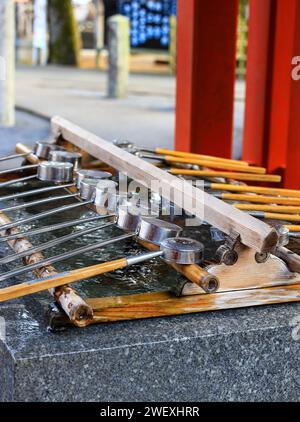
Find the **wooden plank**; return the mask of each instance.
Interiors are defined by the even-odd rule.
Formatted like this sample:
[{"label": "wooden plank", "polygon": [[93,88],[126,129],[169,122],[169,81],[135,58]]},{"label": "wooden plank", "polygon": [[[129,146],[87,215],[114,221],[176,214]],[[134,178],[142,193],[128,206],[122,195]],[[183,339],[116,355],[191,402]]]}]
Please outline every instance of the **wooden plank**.
[{"label": "wooden plank", "polygon": [[[233,230],[239,233],[244,244],[260,252],[271,250],[277,243],[278,239],[278,235],[275,229],[269,227],[267,224],[252,217],[214,197],[193,187],[188,190],[190,192],[184,192],[182,181],[178,178],[127,152],[122,150],[101,138],[87,131],[60,117],[57,116],[52,119],[52,129],[55,137],[61,136],[76,146],[83,149],[93,156],[105,162],[120,171],[126,173],[137,182],[149,188],[152,187],[152,191],[159,193],[159,187],[163,188],[161,194],[168,200],[172,200],[177,206],[182,206],[181,199],[183,197],[185,201],[184,207],[186,211],[196,215],[200,219],[204,218],[204,220],[226,233],[231,234]],[[173,195],[169,193],[171,187]],[[204,217],[202,214],[202,210],[204,210]],[[157,184],[153,185],[154,180]]]},{"label": "wooden plank", "polygon": [[219,310],[285,303],[296,302],[300,302],[300,284],[295,285],[274,287],[217,293],[208,295],[203,294],[178,298],[167,292],[104,298],[95,298],[87,299],[88,304],[93,308],[94,314],[93,323],[98,323],[119,321],[157,317],[162,317],[196,313]]}]

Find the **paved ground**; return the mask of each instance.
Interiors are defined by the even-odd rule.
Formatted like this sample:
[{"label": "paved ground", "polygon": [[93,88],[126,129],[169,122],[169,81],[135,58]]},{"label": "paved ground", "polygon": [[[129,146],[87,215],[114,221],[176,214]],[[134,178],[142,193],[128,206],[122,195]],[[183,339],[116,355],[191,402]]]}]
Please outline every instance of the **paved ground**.
[{"label": "paved ground", "polygon": [[81,70],[69,68],[23,68],[17,70],[17,105],[36,112],[48,117],[58,114],[75,122],[101,136],[109,140],[118,138],[129,139],[140,144],[158,146],[158,145],[169,146],[173,145],[174,111],[174,99],[175,83],[174,78],[161,76],[144,76],[136,75],[131,78],[128,98],[121,100],[108,99],[105,92],[106,82],[106,74],[93,70]]},{"label": "paved ground", "polygon": [[[78,69],[62,67],[23,67],[17,68],[16,102],[18,106],[49,118],[54,115],[58,114],[75,122],[108,140],[118,139],[128,139],[140,145],[169,147],[173,148],[174,131],[175,95],[176,86],[174,77],[163,75],[130,75],[129,95],[126,99],[118,100],[106,98],[106,74],[96,70]],[[235,157],[239,157],[240,151],[243,115],[243,108],[244,84],[237,83],[235,119]]]},{"label": "paved ground", "polygon": [[36,140],[47,139],[50,133],[50,128],[49,121],[43,118],[40,118],[21,111],[16,111],[16,125],[11,128],[0,128],[0,147],[1,155],[5,155],[14,152],[15,148],[15,144],[19,142],[23,142],[29,145],[33,145]]}]

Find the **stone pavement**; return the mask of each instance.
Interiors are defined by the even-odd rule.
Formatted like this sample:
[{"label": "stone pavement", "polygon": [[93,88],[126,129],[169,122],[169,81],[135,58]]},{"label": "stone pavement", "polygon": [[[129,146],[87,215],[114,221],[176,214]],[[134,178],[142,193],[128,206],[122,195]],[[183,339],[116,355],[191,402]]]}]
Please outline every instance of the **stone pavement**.
[{"label": "stone pavement", "polygon": [[117,138],[129,139],[141,145],[164,146],[169,147],[173,146],[174,120],[174,98],[175,82],[174,78],[163,76],[147,76],[135,75],[131,77],[129,95],[126,99],[120,100],[106,98],[106,74],[95,70],[88,70],[52,67],[40,68],[23,67],[17,70],[16,102],[18,106],[50,118],[54,115],[60,115],[101,136],[108,140],[113,140]]},{"label": "stone pavement", "polygon": [[[119,100],[106,98],[106,85],[107,77],[106,73],[96,70],[78,69],[66,67],[24,67],[17,68],[16,102],[17,106],[49,118],[58,114],[103,137],[108,140],[121,139],[129,139],[139,145],[151,147],[159,146],[173,149],[175,118],[175,95],[176,83],[174,77],[165,75],[143,75],[135,74],[130,76],[129,94],[127,98]],[[244,85],[241,81],[236,84],[234,157],[239,158],[241,153],[241,143],[243,119],[243,109]]]},{"label": "stone pavement", "polygon": [[19,142],[23,142],[29,145],[33,145],[36,140],[48,139],[50,132],[50,127],[48,119],[41,118],[21,111],[16,111],[16,126],[7,128],[0,127],[0,143],[1,155],[6,155],[15,152],[15,145]]}]

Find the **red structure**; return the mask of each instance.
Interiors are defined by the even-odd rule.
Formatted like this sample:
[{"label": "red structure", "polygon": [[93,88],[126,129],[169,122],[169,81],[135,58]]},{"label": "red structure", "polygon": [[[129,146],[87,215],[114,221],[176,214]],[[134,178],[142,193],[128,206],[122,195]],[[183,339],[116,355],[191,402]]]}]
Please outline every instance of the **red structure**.
[{"label": "red structure", "polygon": [[231,157],[232,149],[233,116],[234,83],[235,79],[238,0],[178,0],[178,42],[177,89],[176,150],[198,152],[225,157]]},{"label": "red structure", "polygon": [[[285,187],[300,188],[300,125],[299,121],[300,103],[300,81],[292,80],[292,60],[294,56],[300,56],[300,0],[250,0],[250,18],[249,27],[246,104],[243,152],[243,159],[258,165],[266,166],[269,172],[282,173]],[[235,69],[236,37],[238,0],[178,0],[178,59],[176,137],[176,149],[231,158]]]},{"label": "red structure", "polygon": [[292,58],[300,54],[300,0],[251,0],[248,57],[246,108],[243,158],[256,164],[266,166],[269,172],[281,172],[284,178],[284,186],[292,188],[300,188],[300,125],[299,121],[300,101],[300,82],[292,80]]}]

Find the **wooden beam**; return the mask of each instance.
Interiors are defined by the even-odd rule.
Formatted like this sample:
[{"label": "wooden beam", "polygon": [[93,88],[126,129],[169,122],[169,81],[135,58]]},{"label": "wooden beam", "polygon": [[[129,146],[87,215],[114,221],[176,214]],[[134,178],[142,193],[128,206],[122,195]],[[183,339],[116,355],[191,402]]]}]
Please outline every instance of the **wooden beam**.
[{"label": "wooden beam", "polygon": [[87,131],[60,117],[57,116],[52,119],[52,129],[56,137],[60,135],[66,140],[83,149],[93,156],[101,160],[124,173],[142,185],[152,189],[152,191],[162,194],[165,199],[173,201],[178,207],[182,206],[182,198],[184,198],[184,206],[185,210],[206,221],[220,230],[230,235],[234,231],[240,234],[242,243],[260,252],[269,251],[278,243],[278,235],[277,231],[266,224],[248,215],[228,204],[194,187],[190,186],[188,192],[184,190],[184,186],[182,180],[123,150],[122,150],[111,143]]}]

